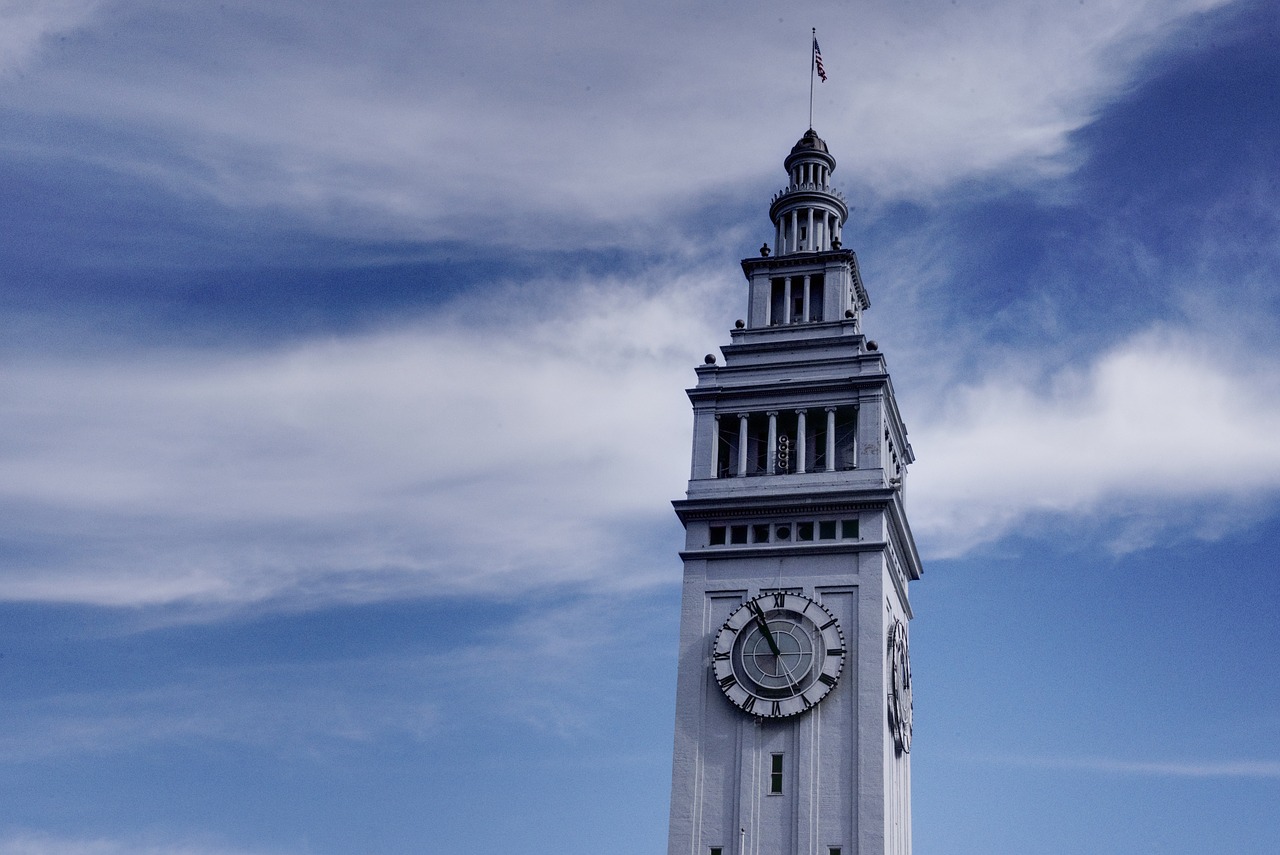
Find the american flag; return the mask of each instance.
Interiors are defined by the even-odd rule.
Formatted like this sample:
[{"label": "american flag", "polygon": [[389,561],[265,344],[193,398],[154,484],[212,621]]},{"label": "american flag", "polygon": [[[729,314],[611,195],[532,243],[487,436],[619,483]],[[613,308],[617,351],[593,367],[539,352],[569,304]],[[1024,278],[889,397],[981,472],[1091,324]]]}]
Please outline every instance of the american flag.
[{"label": "american flag", "polygon": [[828,79],[824,67],[822,57],[816,35],[813,39],[813,51],[814,61],[817,73],[821,81],[824,82]]}]

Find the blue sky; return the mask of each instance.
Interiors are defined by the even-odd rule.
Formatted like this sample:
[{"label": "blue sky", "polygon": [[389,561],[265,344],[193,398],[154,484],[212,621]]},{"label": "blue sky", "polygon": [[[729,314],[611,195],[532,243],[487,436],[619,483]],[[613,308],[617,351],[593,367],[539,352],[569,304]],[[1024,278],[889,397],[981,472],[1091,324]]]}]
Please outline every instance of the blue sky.
[{"label": "blue sky", "polygon": [[766,203],[785,180],[780,161],[807,125],[808,31],[817,26],[830,79],[816,93],[813,122],[839,162],[835,178],[854,208],[845,231],[873,300],[864,327],[885,351],[918,459],[908,478],[908,510],[926,565],[913,593],[915,847],[918,854],[1275,853],[1280,844],[1280,297],[1280,13],[1274,3],[1178,0],[672,4],[309,2],[182,4],[121,0],[0,0],[0,855],[655,852],[666,846],[681,536],[670,507],[687,478],[692,370],[744,312],[739,260],[771,237]]}]

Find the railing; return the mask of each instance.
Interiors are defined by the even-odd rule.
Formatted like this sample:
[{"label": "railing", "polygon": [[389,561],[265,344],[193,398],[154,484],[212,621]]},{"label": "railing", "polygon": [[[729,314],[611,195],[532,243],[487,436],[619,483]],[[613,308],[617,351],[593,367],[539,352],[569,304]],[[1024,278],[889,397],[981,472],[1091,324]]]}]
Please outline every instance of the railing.
[{"label": "railing", "polygon": [[771,200],[771,204],[789,195],[802,192],[820,192],[834,197],[843,202],[846,201],[844,195],[840,191],[823,187],[814,183],[811,182],[790,186],[774,194]]}]

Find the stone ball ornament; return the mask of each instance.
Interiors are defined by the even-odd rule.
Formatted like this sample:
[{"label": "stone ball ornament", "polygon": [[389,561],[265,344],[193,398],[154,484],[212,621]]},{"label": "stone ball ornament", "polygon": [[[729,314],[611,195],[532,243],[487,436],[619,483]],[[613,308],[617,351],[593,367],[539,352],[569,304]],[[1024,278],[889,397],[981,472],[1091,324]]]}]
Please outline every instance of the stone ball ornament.
[{"label": "stone ball ornament", "polygon": [[763,718],[787,718],[810,710],[824,698],[838,682],[847,652],[844,636],[836,618],[823,604],[800,594],[775,592],[751,599],[731,613],[715,637],[712,663],[715,680],[729,701],[746,713]]},{"label": "stone ball ornament", "polygon": [[896,618],[888,633],[888,656],[891,670],[888,703],[889,723],[897,754],[909,753],[912,733],[913,706],[908,642],[905,624]]}]

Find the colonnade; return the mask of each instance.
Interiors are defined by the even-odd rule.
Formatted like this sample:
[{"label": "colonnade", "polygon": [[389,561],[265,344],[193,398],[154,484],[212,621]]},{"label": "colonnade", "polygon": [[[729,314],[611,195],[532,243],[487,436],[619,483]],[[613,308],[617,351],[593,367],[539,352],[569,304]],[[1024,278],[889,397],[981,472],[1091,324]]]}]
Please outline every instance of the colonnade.
[{"label": "colonnade", "polygon": [[[816,320],[812,317],[815,312],[818,316],[817,321],[822,319],[825,296],[821,290],[825,285],[825,276],[816,273],[819,278],[815,281],[815,275],[804,274],[800,283],[801,291],[801,306],[798,319],[793,312],[793,284],[798,277],[787,276],[782,278],[782,290],[780,302],[781,316],[775,317],[774,295],[773,290],[777,283],[777,279],[771,280],[770,295],[765,307],[765,325],[800,323]],[[812,293],[815,283],[820,288],[817,294]]]},{"label": "colonnade", "polygon": [[[749,462],[749,412],[737,413],[738,428],[737,456],[735,470],[730,476],[744,477],[748,474]],[[821,471],[836,472],[836,406],[823,407],[826,422],[824,465]],[[797,421],[795,449],[796,459],[795,473],[804,473],[809,471],[806,458],[807,442],[807,408],[795,409]],[[765,412],[768,418],[766,474],[779,474],[778,457],[779,450],[777,421],[778,410],[770,410]],[[712,433],[711,464],[711,478],[720,476],[721,414],[715,414],[715,429]]]},{"label": "colonnade", "polygon": [[[840,217],[833,212],[809,207],[803,209],[797,208],[779,217],[776,225],[775,242],[779,255],[802,251],[820,251],[831,246],[833,240],[840,237]],[[804,213],[805,230],[803,238],[799,233],[802,209]],[[821,227],[821,235],[815,232],[815,224]]]}]

